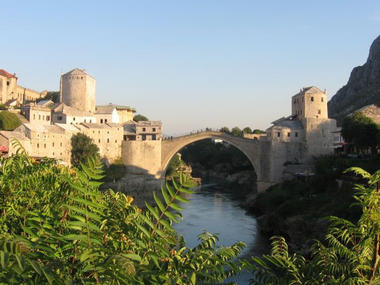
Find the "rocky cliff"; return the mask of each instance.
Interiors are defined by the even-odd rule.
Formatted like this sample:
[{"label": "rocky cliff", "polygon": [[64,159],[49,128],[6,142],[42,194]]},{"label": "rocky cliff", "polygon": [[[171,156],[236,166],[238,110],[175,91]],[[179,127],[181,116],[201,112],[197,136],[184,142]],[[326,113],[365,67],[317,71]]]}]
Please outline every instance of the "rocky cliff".
[{"label": "rocky cliff", "polygon": [[352,70],[350,77],[346,85],[341,88],[332,98],[328,103],[329,117],[334,118],[341,122],[345,116],[362,107],[371,104],[380,105],[380,36],[378,36],[371,45],[369,55],[367,61],[364,65],[356,67]]}]

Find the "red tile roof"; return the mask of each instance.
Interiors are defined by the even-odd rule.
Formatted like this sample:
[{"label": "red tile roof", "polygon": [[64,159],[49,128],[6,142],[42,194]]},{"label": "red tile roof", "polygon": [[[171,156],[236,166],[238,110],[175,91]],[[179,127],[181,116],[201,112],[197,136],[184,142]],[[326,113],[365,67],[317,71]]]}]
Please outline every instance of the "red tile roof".
[{"label": "red tile roof", "polygon": [[14,78],[18,79],[17,78],[15,75],[11,74],[5,70],[4,69],[0,69],[0,75],[4,76],[8,78]]}]

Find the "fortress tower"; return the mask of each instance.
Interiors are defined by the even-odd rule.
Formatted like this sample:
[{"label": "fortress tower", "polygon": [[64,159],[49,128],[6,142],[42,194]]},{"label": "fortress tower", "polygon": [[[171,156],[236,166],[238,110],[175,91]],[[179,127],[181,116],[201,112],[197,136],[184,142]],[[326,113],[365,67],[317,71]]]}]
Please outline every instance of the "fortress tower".
[{"label": "fortress tower", "polygon": [[85,72],[85,70],[80,69],[76,68],[65,74],[61,75],[60,90],[60,101],[69,106],[77,109],[82,111],[94,113],[95,111],[95,90],[96,80]]},{"label": "fortress tower", "polygon": [[328,118],[327,107],[327,91],[322,91],[318,88],[314,86],[311,87],[306,87],[300,90],[300,92],[292,97],[292,115],[294,116],[296,115],[299,119],[308,118],[313,118],[326,119]]}]

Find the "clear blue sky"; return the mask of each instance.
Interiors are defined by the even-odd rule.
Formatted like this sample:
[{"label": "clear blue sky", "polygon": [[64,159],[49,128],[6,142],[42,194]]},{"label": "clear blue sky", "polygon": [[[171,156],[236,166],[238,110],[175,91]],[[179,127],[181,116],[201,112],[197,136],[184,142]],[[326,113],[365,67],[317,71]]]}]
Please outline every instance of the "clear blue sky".
[{"label": "clear blue sky", "polygon": [[163,120],[165,133],[173,135],[207,127],[237,126],[263,129],[270,126],[271,121],[290,113],[290,98],[303,86],[315,85],[328,91],[330,97],[346,83],[352,68],[365,62],[370,45],[380,33],[380,0],[260,1],[221,0],[181,1],[35,1],[0,1],[0,67],[18,75],[20,84],[36,90],[59,90],[59,75],[76,67],[83,68],[97,79],[97,104],[112,103],[131,105],[152,120]]}]

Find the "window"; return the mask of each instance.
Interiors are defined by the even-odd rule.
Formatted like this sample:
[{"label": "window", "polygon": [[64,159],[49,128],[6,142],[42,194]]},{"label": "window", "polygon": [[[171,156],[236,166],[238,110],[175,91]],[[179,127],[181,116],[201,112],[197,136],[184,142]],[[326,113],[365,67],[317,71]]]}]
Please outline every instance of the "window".
[{"label": "window", "polygon": [[73,121],[75,121],[75,117],[73,117]]},{"label": "window", "polygon": [[107,138],[107,143],[109,143],[109,138]]},{"label": "window", "polygon": [[8,82],[7,80],[7,86],[11,85],[10,84],[9,80]]},{"label": "window", "polygon": [[62,146],[62,141],[60,144],[61,148]]},{"label": "window", "polygon": [[98,139],[98,143],[102,142],[100,141],[102,140]]},{"label": "window", "polygon": [[324,100],[322,96],[321,98],[321,102],[324,102]]},{"label": "window", "polygon": [[62,116],[58,116],[57,119],[58,120],[60,121],[64,118]]},{"label": "window", "polygon": [[288,131],[287,136],[290,137],[291,133],[289,132]]},{"label": "window", "polygon": [[86,119],[84,119],[84,123],[86,123]]},{"label": "window", "polygon": [[115,140],[115,143],[117,143],[117,140]]},{"label": "window", "polygon": [[295,132],[295,137],[298,137],[298,132]]},{"label": "window", "polygon": [[39,120],[41,120],[41,115],[39,115]]},{"label": "window", "polygon": [[156,128],[152,128],[152,131],[155,132],[156,130]]},{"label": "window", "polygon": [[54,147],[54,141],[52,144],[52,147]]},{"label": "window", "polygon": [[46,120],[49,121],[50,121],[50,116],[46,116]]},{"label": "window", "polygon": [[104,119],[104,122],[107,123],[107,119]]},{"label": "window", "polygon": [[277,132],[277,137],[280,137],[280,132]]},{"label": "window", "polygon": [[318,110],[318,114],[321,114],[321,110]]},{"label": "window", "polygon": [[103,119],[100,119],[100,123],[102,124],[103,123]]},{"label": "window", "polygon": [[146,141],[144,140],[146,140],[146,135],[142,135],[142,140]]},{"label": "window", "polygon": [[142,128],[142,131],[145,132],[146,130],[146,128]]},{"label": "window", "polygon": [[35,114],[33,114],[33,118],[35,121],[36,117]]},{"label": "window", "polygon": [[46,148],[46,144],[44,144],[44,148]]},{"label": "window", "polygon": [[125,142],[127,139],[127,135],[124,135],[123,138]]},{"label": "window", "polygon": [[314,97],[312,95],[311,99],[312,103],[314,101]]}]

